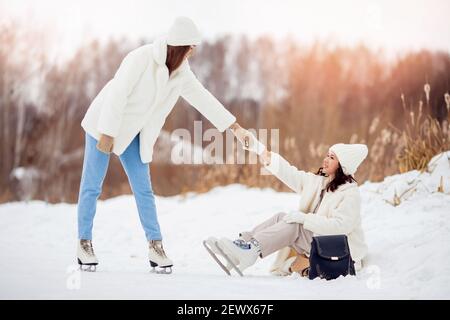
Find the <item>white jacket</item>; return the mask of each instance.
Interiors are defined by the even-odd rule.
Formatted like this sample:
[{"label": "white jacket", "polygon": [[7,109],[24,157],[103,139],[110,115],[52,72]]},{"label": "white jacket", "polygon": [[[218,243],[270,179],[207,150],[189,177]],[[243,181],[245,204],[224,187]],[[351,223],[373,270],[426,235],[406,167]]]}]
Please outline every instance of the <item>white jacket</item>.
[{"label": "white jacket", "polygon": [[368,249],[365,242],[364,233],[361,224],[361,218],[360,214],[361,206],[361,200],[358,187],[356,183],[347,183],[339,186],[337,190],[325,192],[321,203],[316,213],[312,213],[319,200],[321,191],[329,183],[329,178],[300,170],[291,165],[283,158],[278,154],[271,152],[271,162],[266,168],[288,186],[297,193],[301,195],[299,210],[307,214],[303,225],[305,229],[312,231],[316,235],[324,235],[343,234],[347,235],[350,249],[352,257],[355,262],[355,266],[358,270],[361,265],[361,261],[367,253]]},{"label": "white jacket", "polygon": [[169,78],[168,69],[165,64],[167,52],[167,43],[165,38],[161,37],[151,44],[147,44],[129,52],[123,60],[114,77],[103,88],[91,103],[81,123],[85,131],[97,139],[99,139],[101,133],[114,137],[113,153],[121,155],[135,136],[140,133],[140,155],[143,163],[151,162],[154,145],[166,118],[180,96],[193,106],[213,124],[218,130],[222,132],[237,120],[211,93],[202,86],[190,68],[187,59]]}]

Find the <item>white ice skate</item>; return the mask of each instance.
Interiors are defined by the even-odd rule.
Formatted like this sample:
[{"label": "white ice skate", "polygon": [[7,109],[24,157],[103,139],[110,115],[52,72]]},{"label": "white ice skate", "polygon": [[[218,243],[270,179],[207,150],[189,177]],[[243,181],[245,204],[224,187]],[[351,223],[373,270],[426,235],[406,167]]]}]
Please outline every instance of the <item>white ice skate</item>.
[{"label": "white ice skate", "polygon": [[[234,268],[233,267],[232,261],[236,266],[238,263],[238,261],[233,261],[233,259],[230,263],[227,258],[228,257],[223,256],[223,253],[221,249],[217,247],[216,243],[217,243],[219,239],[215,237],[210,237],[203,241],[203,244],[206,249],[211,256],[217,263],[221,268],[223,270],[229,275],[231,275],[230,271]],[[220,260],[218,256],[220,256],[226,259],[226,265]]]},{"label": "white ice skate", "polygon": [[219,249],[223,251],[224,254],[228,261],[234,264],[235,261],[238,261],[238,265],[235,265],[239,274],[242,276],[242,272],[247,268],[255,263],[257,259],[260,254],[260,250],[259,245],[257,241],[253,239],[248,242],[239,239],[234,241],[226,238],[221,238],[216,244]]},{"label": "white ice skate", "polygon": [[[172,273],[172,268],[173,264],[172,260],[168,258],[163,248],[161,240],[149,240],[149,261],[152,268],[151,271],[153,273],[164,274],[168,274]],[[160,269],[155,269],[157,267]]]},{"label": "white ice skate", "polygon": [[96,271],[96,267],[98,264],[98,260],[94,252],[91,240],[86,240],[82,239],[78,241],[77,256],[78,263],[80,266],[80,270],[85,271],[94,272]]}]

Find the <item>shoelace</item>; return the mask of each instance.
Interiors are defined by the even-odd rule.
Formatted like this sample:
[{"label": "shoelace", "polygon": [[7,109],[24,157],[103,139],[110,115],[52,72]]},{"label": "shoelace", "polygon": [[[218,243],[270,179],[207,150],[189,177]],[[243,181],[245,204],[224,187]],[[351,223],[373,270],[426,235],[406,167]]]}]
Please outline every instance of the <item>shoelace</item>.
[{"label": "shoelace", "polygon": [[242,249],[250,249],[250,244],[245,241],[241,239],[237,239],[233,241],[234,244]]},{"label": "shoelace", "polygon": [[241,239],[237,239],[233,241],[234,244],[242,249],[246,250],[250,250],[252,247],[252,246],[256,248],[257,252],[261,253],[260,245],[258,241],[254,238],[251,238],[250,241],[247,242],[247,241]]},{"label": "shoelace", "polygon": [[166,258],[166,255],[163,248],[162,243],[155,241],[151,241],[150,243],[150,247],[154,249],[158,255],[162,256],[162,257]]},{"label": "shoelace", "polygon": [[81,241],[81,245],[83,250],[89,254],[87,255],[93,256],[94,254],[93,246],[92,245],[91,241],[85,240],[87,241]]}]

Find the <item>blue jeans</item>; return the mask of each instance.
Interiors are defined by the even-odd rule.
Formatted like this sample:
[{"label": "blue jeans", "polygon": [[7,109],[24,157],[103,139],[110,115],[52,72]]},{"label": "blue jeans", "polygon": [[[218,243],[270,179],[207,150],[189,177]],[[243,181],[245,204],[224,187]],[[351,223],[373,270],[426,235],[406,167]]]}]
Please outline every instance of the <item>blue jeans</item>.
[{"label": "blue jeans", "polygon": [[[92,236],[93,222],[96,211],[97,200],[101,193],[103,182],[107,172],[110,156],[100,151],[96,148],[97,140],[86,132],[85,139],[85,150],[78,202],[78,233],[79,239],[85,239],[92,240]],[[140,142],[138,134],[126,149],[119,157],[122,165],[126,173],[134,195],[138,210],[141,223],[145,232],[146,240],[161,240],[162,238],[156,212],[155,200],[151,184],[149,166],[150,165],[142,163],[140,156]]]}]

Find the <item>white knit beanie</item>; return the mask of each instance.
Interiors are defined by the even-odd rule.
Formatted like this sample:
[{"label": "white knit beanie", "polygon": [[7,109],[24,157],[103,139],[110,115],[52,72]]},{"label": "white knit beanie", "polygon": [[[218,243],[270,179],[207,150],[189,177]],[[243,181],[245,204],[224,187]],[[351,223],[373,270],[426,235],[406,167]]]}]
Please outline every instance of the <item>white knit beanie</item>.
[{"label": "white knit beanie", "polygon": [[335,153],[341,166],[345,175],[353,175],[356,171],[358,167],[367,156],[368,154],[368,149],[366,145],[362,144],[346,144],[340,143],[332,146],[329,150]]},{"label": "white knit beanie", "polygon": [[168,45],[177,46],[192,45],[196,45],[200,44],[201,40],[201,36],[198,29],[194,23],[190,18],[184,17],[177,17],[171,27],[168,33],[167,42]]}]

